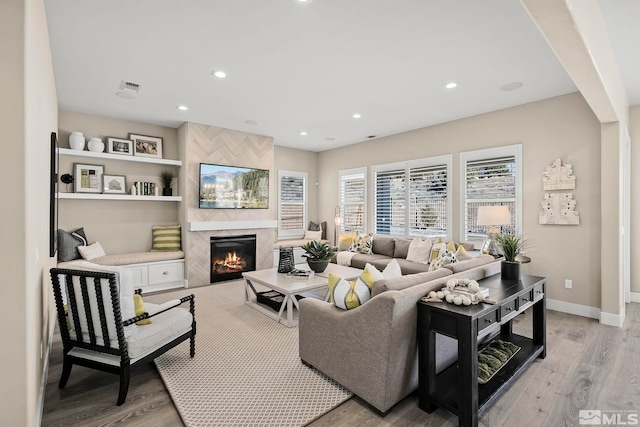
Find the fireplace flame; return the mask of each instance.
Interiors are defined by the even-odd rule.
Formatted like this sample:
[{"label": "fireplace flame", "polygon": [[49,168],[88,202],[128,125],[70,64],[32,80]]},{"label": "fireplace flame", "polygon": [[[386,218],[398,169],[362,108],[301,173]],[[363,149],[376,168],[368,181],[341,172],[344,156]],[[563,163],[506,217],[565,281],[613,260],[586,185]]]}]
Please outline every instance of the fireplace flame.
[{"label": "fireplace flame", "polygon": [[246,260],[242,256],[238,255],[236,251],[232,251],[227,253],[223,259],[217,259],[213,261],[214,272],[223,273],[242,271],[246,266]]}]

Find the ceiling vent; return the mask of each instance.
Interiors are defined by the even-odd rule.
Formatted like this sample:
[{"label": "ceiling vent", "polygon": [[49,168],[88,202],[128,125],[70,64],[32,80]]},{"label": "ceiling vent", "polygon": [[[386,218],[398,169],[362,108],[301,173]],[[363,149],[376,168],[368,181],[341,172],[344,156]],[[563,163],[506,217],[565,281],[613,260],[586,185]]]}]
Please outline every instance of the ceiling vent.
[{"label": "ceiling vent", "polygon": [[140,84],[128,81],[122,80],[119,89],[116,93],[116,95],[122,98],[131,99],[135,99],[140,90]]}]

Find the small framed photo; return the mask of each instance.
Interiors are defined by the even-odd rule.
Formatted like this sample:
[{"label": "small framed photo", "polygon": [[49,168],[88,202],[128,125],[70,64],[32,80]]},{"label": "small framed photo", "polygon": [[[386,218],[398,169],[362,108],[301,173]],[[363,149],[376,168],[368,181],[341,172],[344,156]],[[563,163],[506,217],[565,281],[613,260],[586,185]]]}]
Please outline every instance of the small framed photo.
[{"label": "small framed photo", "polygon": [[109,153],[123,155],[134,155],[133,143],[134,144],[132,140],[109,137],[107,139],[107,152]]},{"label": "small framed photo", "polygon": [[79,163],[74,163],[73,169],[74,171],[74,191],[77,193],[102,193],[102,179],[104,172],[104,165],[94,165]]},{"label": "small framed photo", "polygon": [[103,194],[125,194],[126,189],[126,185],[125,176],[113,175],[108,175],[104,174],[103,177]]},{"label": "small framed photo", "polygon": [[134,155],[137,156],[149,157],[158,158],[162,158],[162,145],[163,139],[160,137],[148,136],[129,133],[129,139],[133,141],[134,149]]}]

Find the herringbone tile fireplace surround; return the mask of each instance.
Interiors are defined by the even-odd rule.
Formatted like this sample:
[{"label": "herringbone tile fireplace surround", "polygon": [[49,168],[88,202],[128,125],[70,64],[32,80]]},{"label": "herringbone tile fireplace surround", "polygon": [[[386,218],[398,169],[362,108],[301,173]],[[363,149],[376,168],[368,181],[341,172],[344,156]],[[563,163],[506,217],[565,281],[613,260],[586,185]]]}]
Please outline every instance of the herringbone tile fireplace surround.
[{"label": "herringbone tile fireplace surround", "polygon": [[[188,122],[178,130],[180,157],[184,160],[179,179],[180,191],[183,196],[179,217],[183,230],[183,245],[186,257],[185,269],[190,286],[200,286],[210,283],[210,237],[217,236],[256,234],[257,239],[256,250],[256,269],[272,268],[276,213],[277,209],[276,198],[277,189],[274,165],[274,146],[272,138],[248,133]],[[199,163],[260,168],[269,170],[269,209],[199,209]],[[191,231],[197,227],[202,231]]]}]

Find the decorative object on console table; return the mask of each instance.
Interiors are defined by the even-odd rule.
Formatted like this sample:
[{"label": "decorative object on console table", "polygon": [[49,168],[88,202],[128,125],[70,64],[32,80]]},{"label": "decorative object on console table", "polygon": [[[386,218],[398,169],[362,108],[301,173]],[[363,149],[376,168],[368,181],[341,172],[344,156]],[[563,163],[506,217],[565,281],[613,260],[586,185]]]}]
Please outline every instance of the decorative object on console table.
[{"label": "decorative object on console table", "polygon": [[162,195],[165,196],[172,196],[172,190],[171,185],[174,177],[172,171],[165,169],[161,171],[160,176],[160,181],[163,188],[162,191]]},{"label": "decorative object on console table", "polygon": [[323,272],[327,267],[331,259],[335,253],[335,250],[328,243],[324,243],[314,240],[301,246],[306,253],[301,256],[307,258],[307,262],[309,266],[314,272],[319,273]]},{"label": "decorative object on console table", "polygon": [[287,273],[291,272],[294,268],[294,260],[293,247],[280,247],[279,250],[279,256],[278,273]]},{"label": "decorative object on console table", "polygon": [[334,222],[335,226],[334,231],[334,246],[338,246],[338,237],[340,232],[340,228],[342,223],[341,213],[341,209],[339,205],[335,207],[334,214]]},{"label": "decorative object on console table", "polygon": [[137,156],[158,158],[162,158],[162,145],[163,139],[160,137],[149,136],[129,133],[129,139],[133,141],[135,148],[134,155]]},{"label": "decorative object on console table", "polygon": [[85,146],[85,138],[82,132],[75,131],[70,133],[69,140],[69,145],[71,149],[76,150],[80,150],[80,151],[84,150]]},{"label": "decorative object on console table", "polygon": [[89,150],[89,151],[94,152],[102,153],[104,150],[105,146],[101,138],[96,137],[92,137],[88,143],[87,145]]},{"label": "decorative object on console table", "polygon": [[504,256],[501,267],[501,275],[504,280],[520,280],[520,265],[521,263],[517,256],[523,251],[525,245],[525,241],[522,236],[512,233],[505,233],[497,236],[496,238],[498,246],[502,249]]},{"label": "decorative object on console table", "polygon": [[88,164],[74,163],[74,191],[77,193],[102,193],[102,177],[104,173],[104,166],[100,165],[92,165]]},{"label": "decorative object on console table", "polygon": [[500,232],[498,226],[511,224],[511,215],[508,206],[500,205],[502,206],[480,206],[478,209],[477,226],[488,226],[490,227],[487,234],[487,239],[484,244],[482,249],[482,253],[486,253],[495,257],[499,256],[496,243],[496,238]]},{"label": "decorative object on console table", "polygon": [[133,145],[133,141],[127,139],[123,139],[108,137],[107,140],[107,152],[113,154],[123,155],[127,155],[132,156],[134,153]]}]

